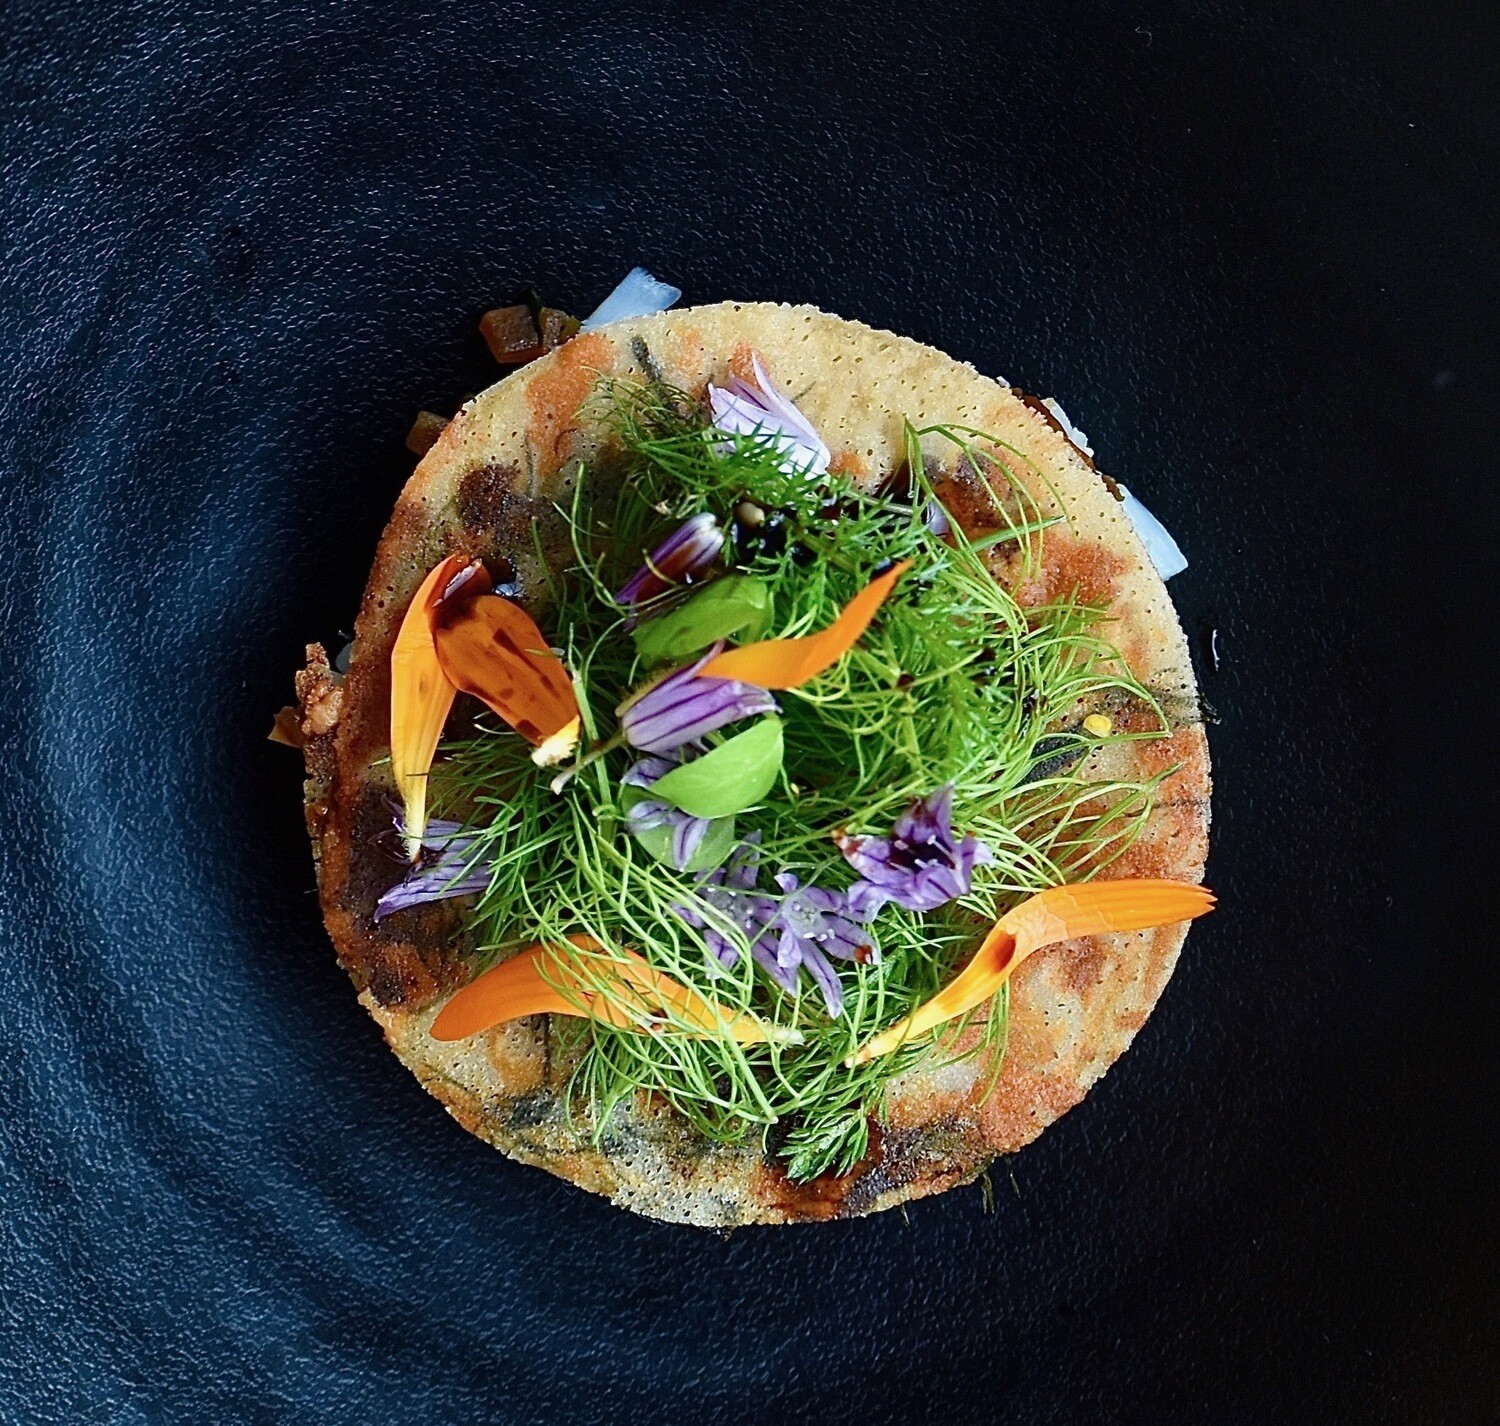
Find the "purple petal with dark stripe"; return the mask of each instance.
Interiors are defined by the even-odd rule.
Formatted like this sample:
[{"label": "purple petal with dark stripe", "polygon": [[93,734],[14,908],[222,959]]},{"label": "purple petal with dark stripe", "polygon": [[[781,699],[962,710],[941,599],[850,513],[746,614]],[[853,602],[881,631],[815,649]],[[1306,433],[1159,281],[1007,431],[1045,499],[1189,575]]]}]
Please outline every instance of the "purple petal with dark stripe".
[{"label": "purple petal with dark stripe", "polygon": [[694,663],[677,670],[632,700],[620,713],[620,725],[628,741],[641,750],[660,754],[675,751],[730,723],[779,709],[768,691],[736,680],[698,677],[698,672],[725,647],[720,642]]},{"label": "purple petal with dark stripe", "polygon": [[645,563],[615,596],[617,604],[632,606],[648,601],[679,585],[692,583],[710,569],[723,547],[725,534],[712,513],[703,513],[688,520],[652,550]]},{"label": "purple petal with dark stripe", "polygon": [[990,850],[974,836],[955,839],[952,827],[953,788],[949,784],[916,802],[897,818],[889,838],[838,836],[838,846],[861,880],[849,892],[849,906],[859,919],[870,919],[888,900],[912,911],[927,912],[968,893],[975,865],[992,861]]},{"label": "purple petal with dark stripe", "polygon": [[[474,862],[474,849],[479,839],[475,834],[463,834],[460,823],[438,819],[428,819],[417,862],[405,878],[387,890],[377,901],[373,918],[378,922],[394,912],[421,904],[485,891],[489,886],[492,872],[489,865]],[[399,814],[396,819],[398,832],[403,831]]]},{"label": "purple petal with dark stripe", "polygon": [[[685,870],[702,843],[712,824],[710,820],[691,816],[664,800],[648,798],[632,805],[625,813],[626,822],[633,830],[647,831],[669,826],[672,830],[671,857],[676,870]],[[646,757],[637,761],[621,778],[622,785],[647,789],[679,764],[677,757]]]},{"label": "purple petal with dark stripe", "polygon": [[839,977],[831,964],[816,945],[809,944],[803,947],[801,962],[822,994],[829,1016],[836,1018],[840,1015],[843,1007],[843,988]]}]

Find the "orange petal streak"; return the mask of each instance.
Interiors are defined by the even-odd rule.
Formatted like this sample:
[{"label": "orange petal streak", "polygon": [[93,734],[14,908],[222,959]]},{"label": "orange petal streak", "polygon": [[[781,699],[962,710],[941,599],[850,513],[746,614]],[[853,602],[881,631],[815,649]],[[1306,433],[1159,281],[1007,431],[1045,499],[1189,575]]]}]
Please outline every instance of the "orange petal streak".
[{"label": "orange petal streak", "polygon": [[729,650],[709,662],[700,672],[700,677],[733,679],[770,690],[792,689],[832,667],[860,638],[902,574],[910,567],[911,560],[904,560],[876,578],[855,596],[827,628],[806,637],[770,639]]},{"label": "orange petal streak", "polygon": [[1124,879],[1054,887],[1022,902],[998,921],[968,964],[950,984],[907,1017],[866,1043],[847,1063],[856,1066],[886,1053],[988,1000],[1020,964],[1042,946],[1088,936],[1145,929],[1194,918],[1213,909],[1213,894],[1198,884],[1164,880]]},{"label": "orange petal streak", "polygon": [[539,761],[558,762],[577,745],[579,710],[570,676],[533,620],[518,604],[488,593],[441,603],[434,612],[433,634],[441,670],[455,687],[480,699],[539,750]]},{"label": "orange petal streak", "polygon": [[[583,968],[559,955],[553,946],[542,944],[530,947],[484,973],[455,994],[438,1014],[429,1032],[436,1041],[457,1041],[509,1020],[542,1013],[594,1018],[619,1028],[649,1031],[661,1028],[663,1012],[672,1012],[677,1030],[686,1022],[688,1034],[730,1033],[740,1044],[770,1040],[777,1031],[752,1016],[735,1014],[651,967],[636,952],[625,950],[623,959],[607,956],[589,956]],[[590,952],[603,949],[595,939],[581,934],[567,938],[579,951]]]},{"label": "orange petal streak", "polygon": [[426,823],[427,778],[441,733],[455,695],[455,688],[440,667],[432,632],[432,613],[452,579],[464,569],[467,561],[451,555],[427,574],[408,607],[391,653],[391,764],[398,794],[403,799],[406,842],[409,856],[415,857]]}]

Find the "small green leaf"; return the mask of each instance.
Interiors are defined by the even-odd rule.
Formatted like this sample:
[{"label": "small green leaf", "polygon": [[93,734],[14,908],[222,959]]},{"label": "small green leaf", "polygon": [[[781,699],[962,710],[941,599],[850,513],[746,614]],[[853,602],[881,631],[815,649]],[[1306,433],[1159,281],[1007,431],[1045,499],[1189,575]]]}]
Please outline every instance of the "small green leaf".
[{"label": "small green leaf", "polygon": [[[683,870],[693,872],[709,870],[719,865],[735,846],[735,824],[732,816],[712,820],[699,846]],[[672,858],[673,829],[668,825],[643,829],[627,823],[633,836],[646,852],[659,863],[677,870]],[[624,812],[643,800],[658,800],[654,788],[627,786],[621,788],[621,806]]]},{"label": "small green leaf", "polygon": [[770,623],[771,599],[769,587],[757,577],[743,574],[731,574],[715,580],[672,611],[637,626],[632,633],[638,652],[649,664],[685,659],[719,640],[736,636],[745,641],[758,640]]},{"label": "small green leaf", "polygon": [[769,716],[694,761],[680,765],[659,779],[651,788],[653,796],[666,800],[691,815],[712,818],[731,816],[756,804],[770,791],[780,771],[783,758],[783,732],[780,718]]}]

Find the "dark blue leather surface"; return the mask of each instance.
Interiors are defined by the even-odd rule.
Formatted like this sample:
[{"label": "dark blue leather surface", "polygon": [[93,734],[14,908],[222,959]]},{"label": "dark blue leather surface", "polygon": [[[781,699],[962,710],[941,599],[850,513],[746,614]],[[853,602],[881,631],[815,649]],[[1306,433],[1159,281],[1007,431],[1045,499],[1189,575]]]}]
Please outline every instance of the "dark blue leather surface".
[{"label": "dark blue leather surface", "polygon": [[[1478,6],[1310,6],[1295,21],[1230,4],[622,5],[14,4],[0,13],[6,262],[0,271],[5,810],[0,856],[0,1419],[17,1422],[1328,1422],[1494,1420],[1493,927],[1465,910],[1465,889],[1493,884],[1493,708],[1476,693],[1494,649],[1495,29]],[[1202,656],[1217,625],[1215,884],[1221,898],[1139,1042],[1084,1105],[995,1175],[993,1210],[971,1188],[870,1221],[715,1237],[646,1223],[497,1155],[458,1130],[384,1049],[334,963],[317,915],[292,756],[262,740],[307,638],[342,641],[376,537],[410,463],[400,440],[418,405],[446,410],[493,378],[473,322],[527,284],[579,311],[640,260],[702,302],[732,296],[804,300],[913,335],[1064,402],[1114,471],[1161,514],[1195,561],[1173,587]]]}]

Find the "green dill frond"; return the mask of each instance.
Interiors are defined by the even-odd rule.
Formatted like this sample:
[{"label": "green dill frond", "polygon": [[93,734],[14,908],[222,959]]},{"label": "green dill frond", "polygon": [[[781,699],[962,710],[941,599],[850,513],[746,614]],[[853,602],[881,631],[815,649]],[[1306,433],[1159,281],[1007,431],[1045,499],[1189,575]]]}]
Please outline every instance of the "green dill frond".
[{"label": "green dill frond", "polygon": [[[603,379],[592,396],[621,453],[574,483],[565,516],[575,549],[571,568],[552,574],[549,626],[574,673],[585,732],[597,755],[555,794],[519,739],[497,727],[447,749],[433,776],[433,805],[475,831],[492,880],[472,911],[471,939],[481,966],[520,946],[585,933],[601,951],[560,950],[591,989],[617,995],[589,957],[638,952],[657,969],[737,1013],[753,1013],[785,1033],[781,1042],[747,1045],[666,1022],[647,1034],[582,1019],[556,1021],[552,1040],[570,1070],[568,1098],[579,1132],[606,1139],[615,1110],[644,1091],[668,1102],[698,1133],[719,1144],[762,1140],[796,1179],[846,1170],[862,1157],[891,1080],[920,1064],[987,1054],[987,1088],[997,1080],[1008,1033],[1009,988],[951,1032],[849,1070],[843,1063],[854,1049],[938,991],[998,916],[1028,893],[1095,874],[1124,852],[1146,824],[1159,782],[1087,782],[1079,768],[1100,741],[1080,731],[1083,714],[1106,704],[1139,710],[1160,734],[1168,730],[1161,709],[1100,633],[1101,611],[1072,598],[1023,609],[991,571],[999,546],[1013,547],[1026,569],[1040,557],[1042,532],[1067,514],[1052,490],[1053,514],[1031,492],[1045,481],[1023,453],[965,426],[906,427],[910,499],[857,490],[847,478],[788,476],[765,444],[708,430],[705,413],[685,394],[657,383]],[[692,898],[696,879],[654,862],[624,828],[619,779],[636,755],[611,746],[618,704],[645,677],[614,595],[653,545],[683,519],[709,509],[727,526],[742,500],[784,517],[786,541],[737,549],[737,564],[771,586],[776,637],[822,629],[887,561],[914,561],[862,641],[828,673],[780,697],[785,744],[782,782],[761,805],[737,817],[736,835],[760,834],[762,866],[837,891],[854,880],[832,833],[884,833],[910,803],[951,782],[956,826],[981,838],[993,852],[962,899],[922,916],[888,905],[871,926],[882,948],[879,964],[840,966],[845,1011],[831,1020],[814,990],[787,995],[756,970],[740,931],[726,920],[720,928],[743,952],[734,968],[723,968],[673,908]],[[944,458],[989,489],[999,529],[980,540],[933,535],[924,517],[940,486],[928,472]]]}]

